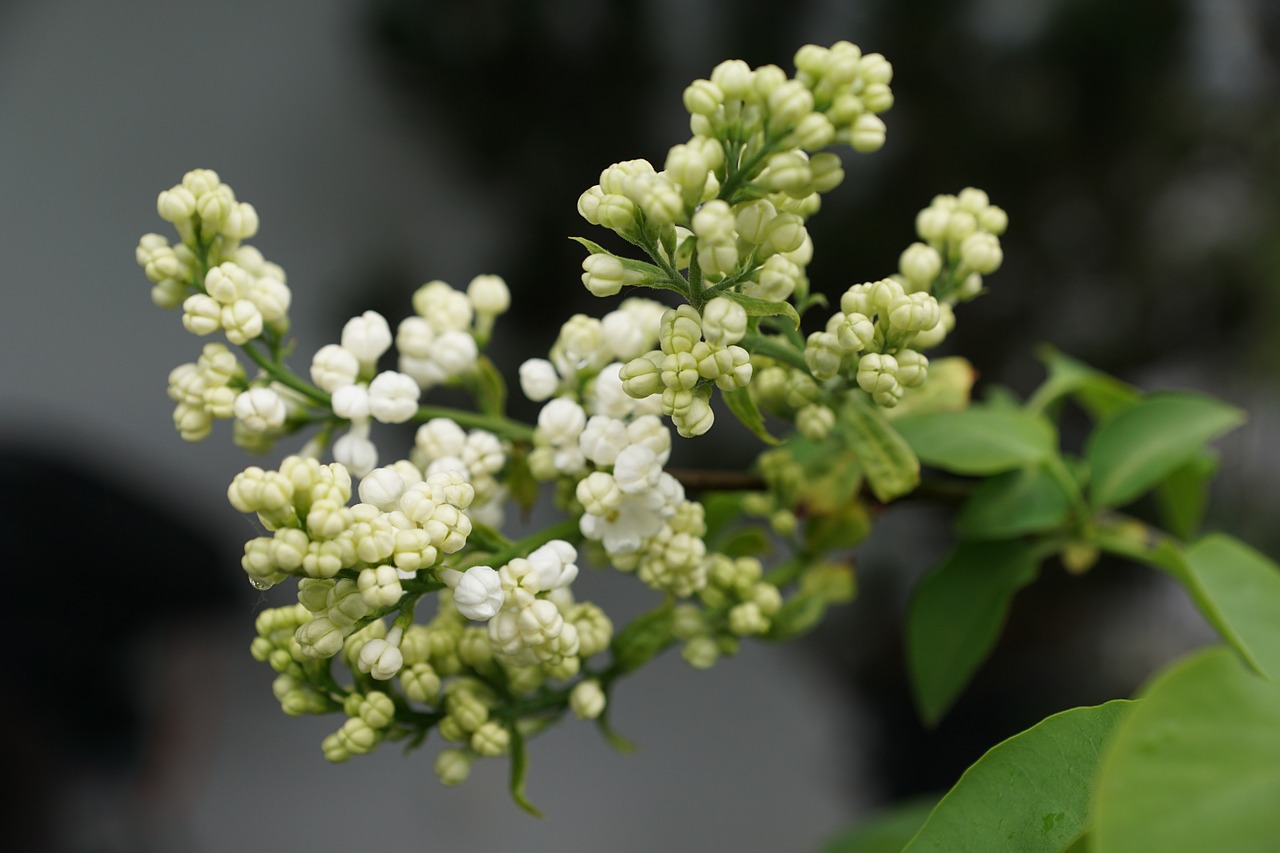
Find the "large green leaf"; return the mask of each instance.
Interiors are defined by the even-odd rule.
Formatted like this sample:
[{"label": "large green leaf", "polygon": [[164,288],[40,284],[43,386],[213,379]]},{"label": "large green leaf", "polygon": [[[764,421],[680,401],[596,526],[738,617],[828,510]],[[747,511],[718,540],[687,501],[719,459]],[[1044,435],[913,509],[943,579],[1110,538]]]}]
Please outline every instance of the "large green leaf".
[{"label": "large green leaf", "polygon": [[895,421],[894,425],[923,463],[957,474],[984,476],[998,473],[1040,461],[1056,451],[1057,441],[1056,431],[1050,422],[1042,417],[1017,409],[972,406],[961,412],[912,415]]},{"label": "large green leaf", "polygon": [[854,454],[876,499],[885,503],[911,492],[919,482],[919,462],[908,443],[883,416],[878,408],[865,401],[857,394],[850,394],[839,423],[846,444]]},{"label": "large green leaf", "polygon": [[962,542],[916,589],[907,612],[907,652],[909,672],[920,718],[931,727],[943,717],[996,644],[1014,594],[1037,576],[1038,561],[1027,542],[1015,541]]},{"label": "large green leaf", "polygon": [[963,504],[956,518],[956,529],[963,537],[971,539],[991,539],[1010,538],[1053,529],[1065,523],[1071,512],[1071,500],[1051,474],[1041,465],[1033,465],[1003,473],[984,480]]},{"label": "large green leaf", "polygon": [[1129,717],[1117,729],[1103,760],[1094,795],[1094,853],[1229,851],[1233,853],[1272,853],[1280,848],[1280,685],[1261,679],[1243,667],[1234,653],[1218,647],[1195,654],[1173,665],[1151,683]]},{"label": "large green leaf", "polygon": [[1280,682],[1280,566],[1252,548],[1229,536],[1216,534],[1200,540],[1186,550],[1185,557],[1190,574],[1204,596],[1195,596],[1210,621],[1252,667],[1273,681]]},{"label": "large green leaf", "polygon": [[1127,504],[1148,491],[1202,451],[1206,443],[1243,423],[1245,418],[1242,410],[1205,395],[1189,392],[1159,392],[1147,396],[1099,426],[1086,443],[1085,455],[1090,471],[1090,499],[1095,508],[1108,508]]},{"label": "large green leaf", "polygon": [[[1051,716],[994,747],[967,770],[948,794],[942,799],[914,839],[904,848],[903,853],[967,853],[1060,853],[1071,848],[1090,825],[1090,809],[1096,771],[1107,741],[1135,704],[1126,700],[1116,700],[1097,706],[1071,709]],[[1157,847],[1130,847],[1130,852],[1162,849]]]},{"label": "large green leaf", "polygon": [[1214,453],[1206,451],[1198,454],[1167,477],[1156,487],[1155,495],[1161,519],[1166,529],[1184,540],[1192,538],[1200,527],[1209,498],[1209,485],[1218,468],[1218,456]]}]

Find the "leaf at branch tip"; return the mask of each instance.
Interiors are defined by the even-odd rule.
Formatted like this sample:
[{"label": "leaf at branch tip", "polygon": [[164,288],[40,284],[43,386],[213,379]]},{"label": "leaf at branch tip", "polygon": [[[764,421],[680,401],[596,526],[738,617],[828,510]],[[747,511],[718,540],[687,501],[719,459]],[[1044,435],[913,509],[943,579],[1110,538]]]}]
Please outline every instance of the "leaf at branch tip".
[{"label": "leaf at branch tip", "polygon": [[795,307],[788,301],[773,301],[751,296],[735,291],[729,291],[722,294],[743,306],[749,317],[758,317],[783,316],[790,320],[796,328],[800,329],[800,316]]},{"label": "leaf at branch tip", "polygon": [[[967,769],[955,786],[946,794],[902,853],[953,853],[957,851],[1016,851],[1020,853],[1059,853],[1078,848],[1079,838],[1089,830],[1096,772],[1110,738],[1133,711],[1134,701],[1114,700],[1098,706],[1076,708],[1055,714],[990,749],[984,756]],[[1159,847],[1130,847],[1130,851],[1166,849]]]},{"label": "leaf at branch tip", "polygon": [[729,391],[722,391],[722,395],[728,407],[741,423],[763,442],[770,445],[777,445],[781,443],[779,439],[771,435],[766,429],[763,416],[758,407],[747,386],[743,386]]},{"label": "leaf at branch tip", "polygon": [[1032,397],[1028,404],[1036,411],[1042,411],[1061,397],[1072,396],[1096,422],[1101,423],[1136,402],[1140,397],[1138,390],[1115,378],[1067,356],[1050,345],[1040,347],[1038,357],[1047,367],[1048,377]]},{"label": "leaf at branch tip", "polygon": [[961,412],[942,412],[914,415],[893,422],[923,463],[960,475],[988,476],[1041,461],[1057,451],[1057,434],[1052,424],[1043,417],[1019,409],[973,405]]},{"label": "leaf at branch tip", "polygon": [[1209,396],[1190,392],[1158,392],[1147,396],[1099,426],[1087,441],[1084,454],[1090,470],[1090,501],[1095,508],[1111,508],[1125,505],[1143,495],[1203,451],[1208,442],[1241,425],[1245,419],[1244,411]]},{"label": "leaf at branch tip", "polygon": [[1280,847],[1280,686],[1252,674],[1226,647],[1213,647],[1187,656],[1164,670],[1145,688],[1131,715],[1119,725],[1102,761],[1094,796],[1094,853],[1230,851],[1234,853],[1271,853]]},{"label": "leaf at branch tip", "polygon": [[851,394],[840,414],[840,425],[845,442],[854,455],[876,499],[884,504],[910,493],[920,483],[919,462],[906,441],[885,418],[880,409],[857,394]]},{"label": "leaf at branch tip", "polygon": [[930,728],[938,723],[955,702],[996,645],[1015,593],[1036,579],[1039,563],[1029,544],[1018,539],[987,542],[961,542],[939,566],[919,583],[912,597],[907,614],[906,639],[909,673],[920,718]]}]

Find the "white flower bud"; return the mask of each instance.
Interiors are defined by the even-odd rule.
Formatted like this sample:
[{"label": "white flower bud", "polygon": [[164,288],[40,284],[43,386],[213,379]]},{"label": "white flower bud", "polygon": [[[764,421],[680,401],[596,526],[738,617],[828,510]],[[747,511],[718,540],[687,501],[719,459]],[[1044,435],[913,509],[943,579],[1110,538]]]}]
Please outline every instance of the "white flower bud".
[{"label": "white flower bud", "polygon": [[569,701],[571,710],[578,719],[597,719],[605,709],[606,697],[598,682],[592,678],[580,682],[571,690]]},{"label": "white flower bud", "polygon": [[397,508],[399,499],[407,487],[404,478],[392,467],[381,467],[373,470],[360,481],[358,488],[360,501],[376,506],[385,512]]},{"label": "white flower bud", "polygon": [[730,298],[721,296],[708,301],[703,309],[701,322],[703,337],[709,344],[726,346],[738,343],[746,333],[748,318],[745,308],[739,303]]},{"label": "white flower bud", "polygon": [[373,418],[383,423],[403,423],[412,419],[416,413],[421,389],[414,380],[406,374],[392,371],[385,371],[375,376],[368,388],[368,401],[369,411]]},{"label": "white flower bud", "polygon": [[166,221],[176,223],[189,219],[194,215],[196,208],[196,197],[192,192],[182,185],[178,185],[160,193],[157,202],[157,210],[160,217]]},{"label": "white flower bud", "polygon": [[403,593],[398,572],[394,567],[385,565],[376,567],[362,569],[357,579],[357,584],[361,597],[370,608],[377,609],[393,605],[399,601]]},{"label": "white flower bud", "polygon": [[335,415],[344,419],[356,421],[369,418],[370,412],[369,390],[367,385],[360,383],[337,388],[331,395],[331,406]]},{"label": "white flower bud", "polygon": [[341,346],[353,354],[364,368],[371,368],[390,347],[392,343],[392,336],[389,325],[382,315],[374,311],[366,311],[362,315],[349,319],[344,325],[341,335]]},{"label": "white flower bud", "polygon": [[538,417],[538,429],[552,445],[562,446],[576,443],[586,424],[586,414],[580,405],[571,399],[560,397],[550,401],[541,410]]},{"label": "white flower bud", "polygon": [[357,662],[357,667],[361,672],[366,673],[376,680],[386,681],[398,674],[403,665],[403,655],[397,647],[385,639],[376,638],[366,642],[361,648]]},{"label": "white flower bud", "polygon": [[348,432],[335,441],[332,448],[333,459],[350,471],[353,476],[363,477],[376,467],[378,456],[376,447],[367,437],[353,430]]},{"label": "white flower bud", "polygon": [[504,280],[496,275],[481,275],[473,278],[468,285],[466,293],[477,315],[494,316],[503,314],[509,309],[511,300],[509,288]]},{"label": "white flower bud", "polygon": [[985,275],[996,271],[1001,265],[1003,257],[999,239],[992,233],[977,231],[964,238],[960,245],[961,264],[967,269]]},{"label": "white flower bud", "polygon": [[926,290],[941,271],[942,259],[938,251],[925,243],[915,242],[906,248],[899,257],[899,270],[915,290]]},{"label": "white flower bud", "polygon": [[767,103],[770,114],[770,125],[776,131],[788,130],[794,127],[805,117],[813,111],[814,103],[813,93],[798,81],[790,80],[779,85],[768,94]]},{"label": "white flower bud", "polygon": [[527,360],[520,365],[519,372],[519,379],[522,391],[527,398],[535,402],[541,402],[550,398],[559,388],[560,378],[553,364],[545,359],[532,358]]},{"label": "white flower bud", "polygon": [[242,345],[260,336],[264,328],[264,320],[261,313],[253,302],[247,299],[239,299],[231,304],[223,307],[220,320],[228,340],[233,344]]},{"label": "white flower bud", "polygon": [[472,755],[460,749],[447,748],[441,751],[437,757],[434,766],[434,770],[442,785],[449,786],[455,786],[466,780],[469,776],[473,759]]},{"label": "white flower bud", "polygon": [[617,294],[623,286],[625,275],[625,270],[620,260],[608,254],[591,254],[582,261],[584,272],[581,277],[585,286],[594,296],[605,297]]},{"label": "white flower bud", "polygon": [[354,384],[359,373],[360,365],[355,355],[338,344],[329,344],[322,347],[313,357],[310,370],[312,381],[323,390],[331,394],[339,388]]},{"label": "white flower bud", "polygon": [[207,335],[221,328],[222,307],[216,300],[205,294],[193,294],[182,302],[183,311],[182,322],[187,330],[197,335]]},{"label": "white flower bud", "polygon": [[752,70],[748,64],[740,59],[722,61],[713,70],[710,76],[711,82],[717,86],[723,93],[726,100],[744,99],[753,99],[754,94]]},{"label": "white flower bud", "polygon": [[725,94],[718,85],[709,80],[699,79],[690,84],[683,92],[683,102],[686,109],[693,115],[711,116],[718,110],[725,100]]},{"label": "white flower bud", "polygon": [[265,432],[280,428],[284,423],[287,416],[287,409],[283,400],[277,392],[267,387],[254,387],[235,396],[234,415],[249,430],[255,432]]},{"label": "white flower bud", "polygon": [[463,616],[474,621],[486,621],[493,618],[501,609],[504,599],[501,579],[498,572],[489,566],[472,566],[464,572],[448,569],[440,572],[439,579],[452,589],[455,607]]}]

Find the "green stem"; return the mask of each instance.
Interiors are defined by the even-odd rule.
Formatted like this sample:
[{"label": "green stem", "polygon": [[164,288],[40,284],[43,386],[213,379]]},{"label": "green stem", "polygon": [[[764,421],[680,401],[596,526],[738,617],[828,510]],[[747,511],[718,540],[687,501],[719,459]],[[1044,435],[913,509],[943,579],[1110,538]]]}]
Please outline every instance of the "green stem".
[{"label": "green stem", "polygon": [[790,345],[775,338],[767,337],[758,333],[749,333],[741,340],[741,345],[751,353],[769,357],[786,363],[809,374],[809,369],[801,351]]}]

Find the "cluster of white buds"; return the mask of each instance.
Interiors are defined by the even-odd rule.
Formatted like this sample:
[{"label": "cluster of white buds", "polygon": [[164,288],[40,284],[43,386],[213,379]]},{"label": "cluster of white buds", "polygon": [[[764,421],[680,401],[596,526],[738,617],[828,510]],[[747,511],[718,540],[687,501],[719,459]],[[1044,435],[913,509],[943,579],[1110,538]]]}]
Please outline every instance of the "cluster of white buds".
[{"label": "cluster of white buds", "polygon": [[[474,497],[474,489],[456,472],[446,471],[419,478],[410,462],[383,469],[360,483],[360,502],[347,506],[352,494],[350,473],[339,463],[324,465],[312,458],[295,456],[286,458],[277,472],[251,467],[236,476],[228,490],[228,499],[237,510],[255,513],[273,535],[253,538],[245,546],[242,566],[256,586],[267,587],[290,575],[312,579],[303,602],[315,616],[299,633],[299,641],[310,656],[326,657],[336,653],[355,622],[374,610],[396,603],[402,593],[400,579],[436,565],[441,555],[455,553],[465,545],[473,527],[465,511]],[[343,568],[356,571],[356,580],[334,578]]]},{"label": "cluster of white buds", "polygon": [[996,271],[1004,261],[999,237],[1007,230],[1008,218],[1004,209],[990,203],[987,192],[968,186],[955,195],[945,194],[935,196],[930,205],[918,213],[915,222],[916,232],[923,242],[912,244],[900,257],[900,277],[908,290],[933,290],[940,300],[949,303],[971,300],[982,292],[984,276]]},{"label": "cluster of white buds", "polygon": [[202,440],[210,434],[213,420],[229,418],[235,414],[237,399],[246,385],[244,370],[235,355],[223,344],[212,342],[205,345],[197,362],[181,364],[169,373],[167,394],[176,404],[173,415],[174,424],[184,440],[193,442]]},{"label": "cluster of white buds", "polygon": [[333,456],[359,478],[368,474],[378,463],[377,448],[369,438],[370,422],[403,423],[412,419],[416,413],[421,390],[418,382],[406,373],[389,370],[375,373],[378,361],[392,345],[392,335],[387,321],[378,312],[366,311],[360,316],[351,318],[343,327],[340,344],[327,344],[316,352],[311,362],[310,375],[315,385],[331,395],[332,413],[351,422],[351,430],[334,443]]},{"label": "cluster of white buds", "polygon": [[682,656],[694,668],[710,668],[720,656],[737,652],[739,638],[766,634],[772,626],[772,620],[782,608],[783,598],[778,587],[762,579],[764,566],[754,557],[731,558],[722,554],[711,554],[705,563],[706,582],[697,594],[703,607],[690,603],[678,607],[673,626],[673,634],[683,642]]},{"label": "cluster of white buds", "polygon": [[507,488],[497,477],[506,464],[508,448],[505,442],[493,433],[482,429],[465,430],[452,419],[438,417],[426,421],[416,430],[414,446],[410,452],[410,461],[427,476],[442,472],[457,472],[474,489],[474,499],[467,511],[472,520],[496,528],[502,524]]},{"label": "cluster of white buds", "polygon": [[479,353],[478,340],[487,340],[495,317],[507,310],[511,298],[505,283],[499,276],[485,275],[474,278],[465,293],[440,280],[430,281],[418,288],[412,298],[414,314],[401,321],[396,330],[395,343],[400,371],[412,377],[425,390],[437,385],[448,384],[475,373]]},{"label": "cluster of white buds", "polygon": [[907,292],[895,278],[888,278],[875,282],[853,285],[841,296],[840,310],[831,316],[823,330],[812,333],[806,341],[805,361],[814,377],[821,380],[849,374],[880,406],[893,407],[900,401],[906,389],[922,384],[927,376],[928,359],[917,349],[910,346],[922,335],[930,342],[945,335],[946,319],[937,299],[926,291]]},{"label": "cluster of white buds", "polygon": [[681,436],[690,437],[705,434],[715,419],[709,402],[712,382],[725,391],[745,386],[751,380],[752,366],[749,353],[737,344],[746,333],[747,317],[745,309],[729,297],[716,297],[706,304],[701,315],[688,304],[664,312],[659,333],[659,348],[624,364],[619,375],[626,393],[640,400],[659,394],[663,413],[669,415]]},{"label": "cluster of white buds", "polygon": [[267,327],[280,334],[288,329],[291,297],[282,268],[265,260],[255,248],[241,245],[241,241],[256,235],[259,217],[251,204],[237,201],[233,192],[212,170],[198,169],[187,172],[181,183],[159,194],[156,205],[161,218],[175,225],[181,243],[172,246],[163,235],[148,233],[141,238],[135,258],[153,285],[152,300],[165,309],[182,306],[184,327],[202,336],[222,329],[231,343],[240,345],[259,337]]}]

